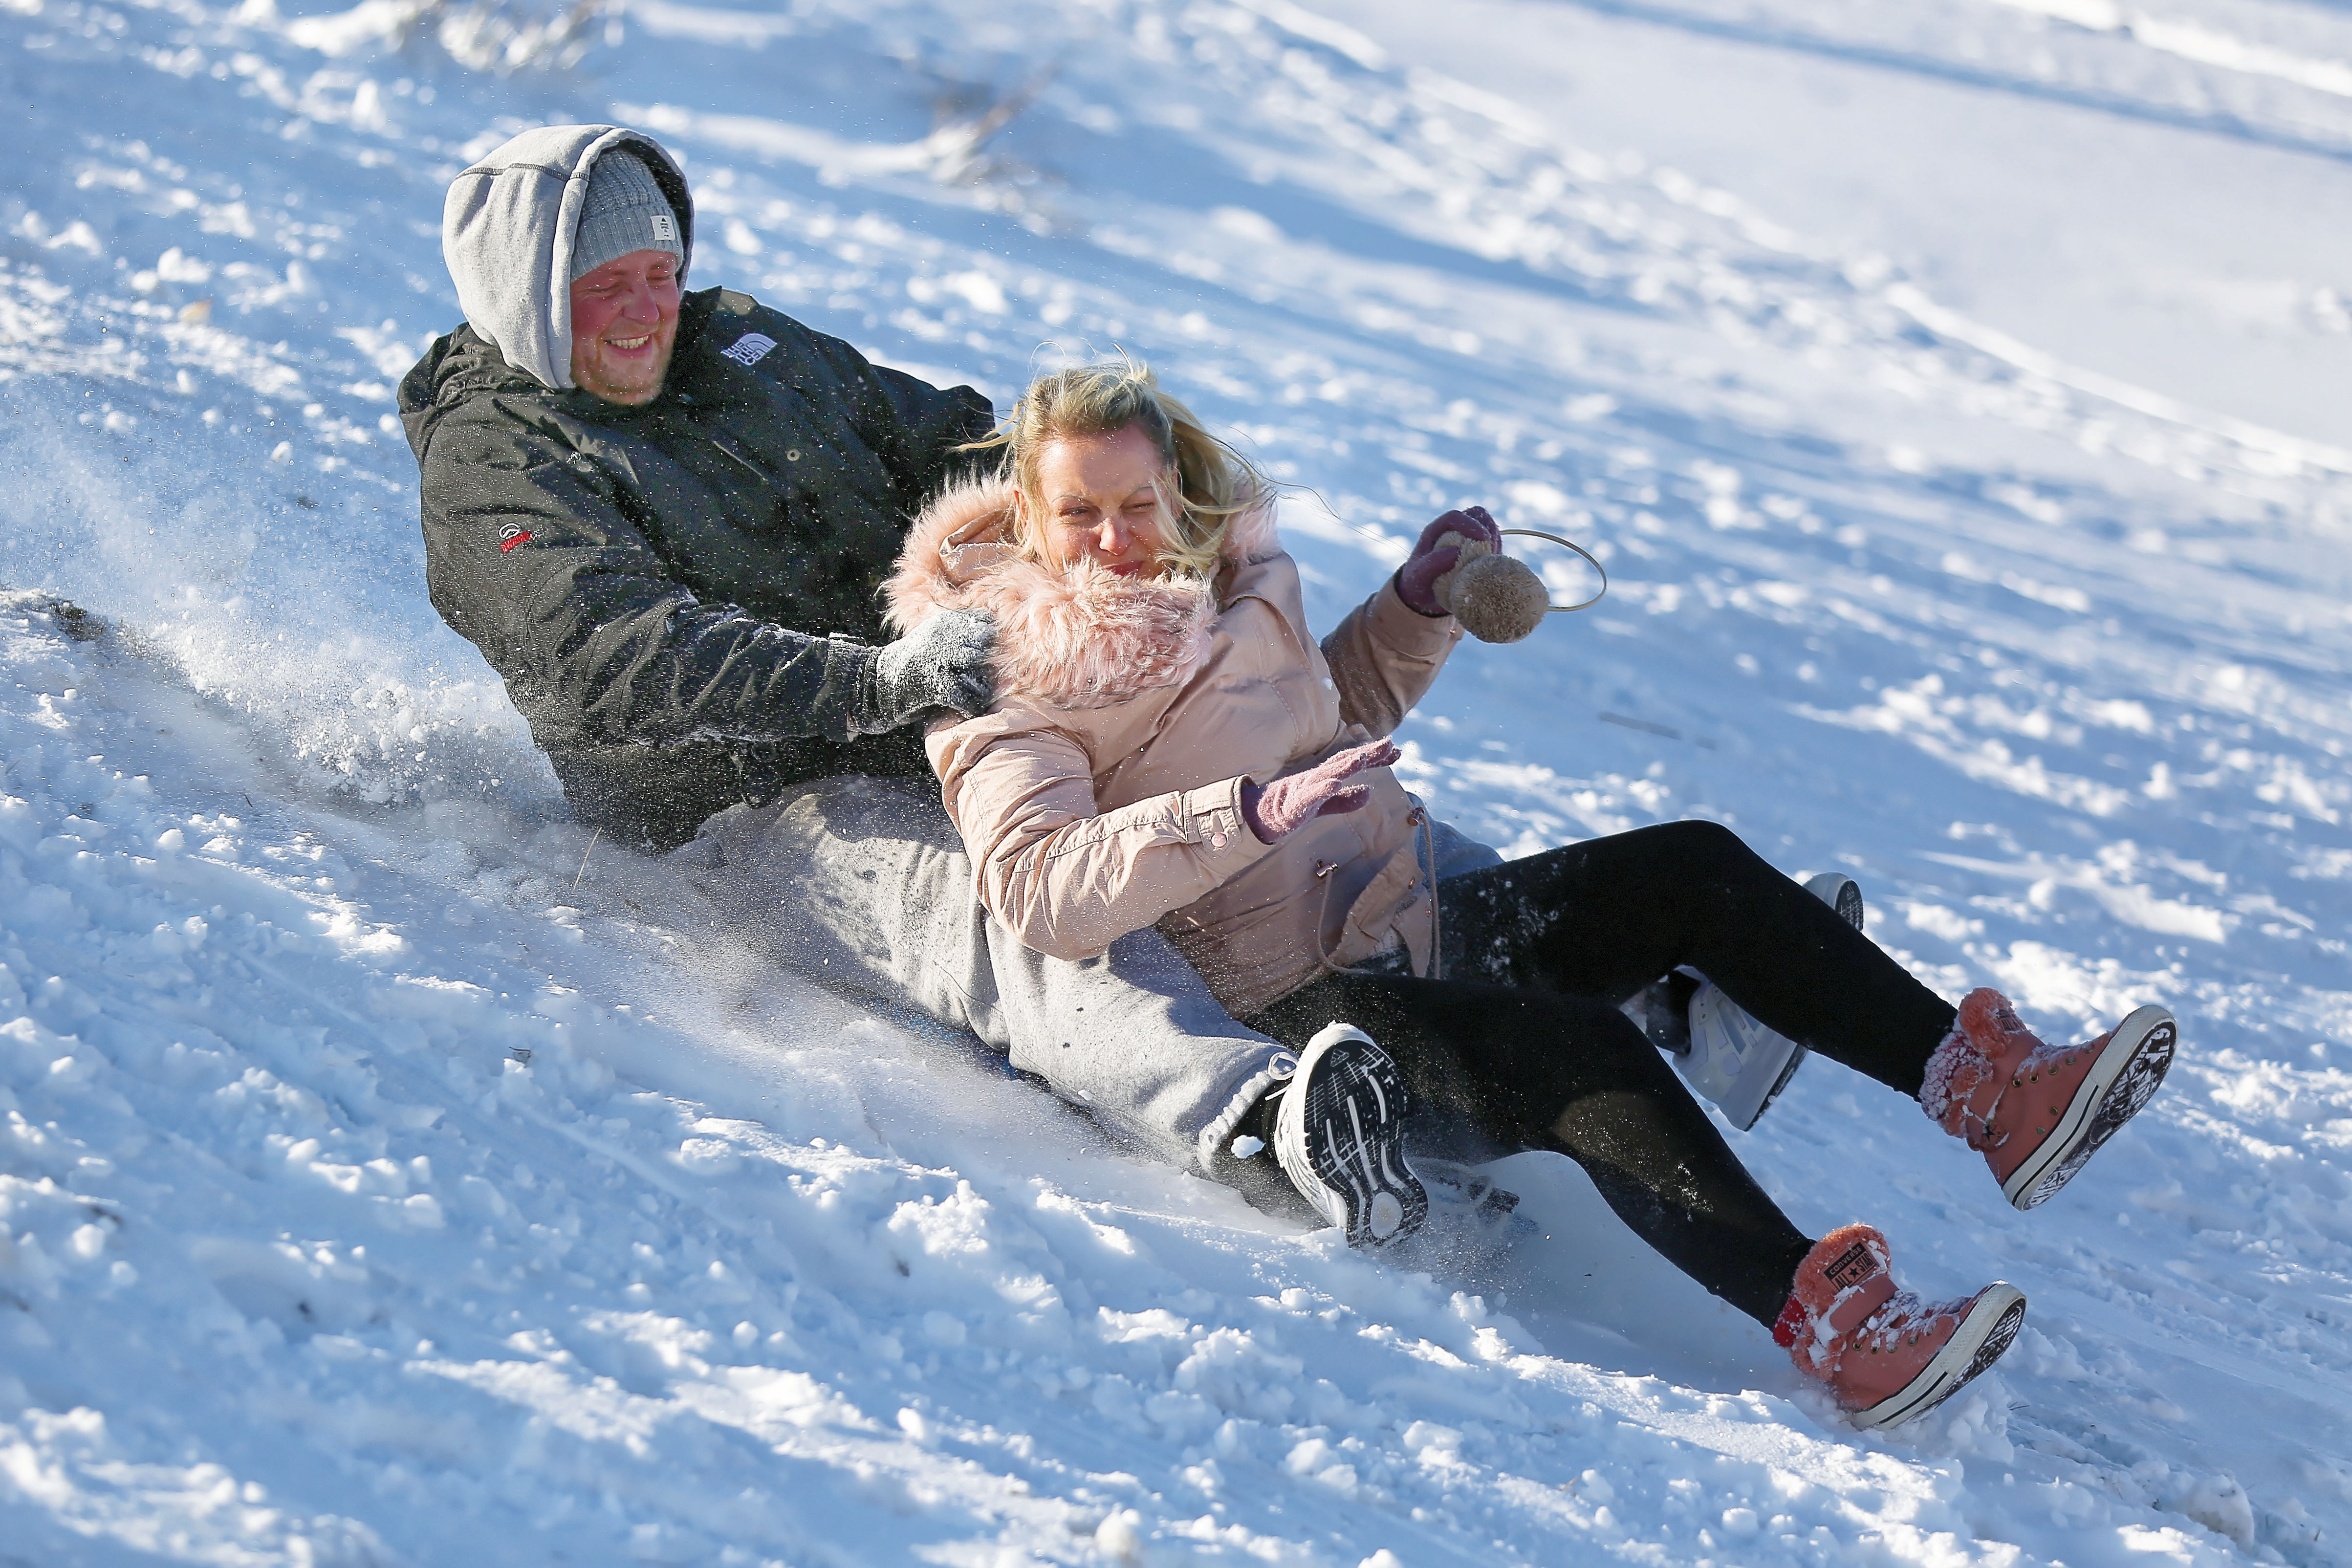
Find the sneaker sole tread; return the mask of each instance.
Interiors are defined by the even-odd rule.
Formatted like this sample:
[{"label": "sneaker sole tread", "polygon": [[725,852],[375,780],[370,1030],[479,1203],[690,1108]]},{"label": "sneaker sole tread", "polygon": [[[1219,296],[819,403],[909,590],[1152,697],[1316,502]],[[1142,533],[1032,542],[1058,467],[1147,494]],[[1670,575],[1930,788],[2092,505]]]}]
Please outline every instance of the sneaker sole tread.
[{"label": "sneaker sole tread", "polygon": [[[1407,1163],[1402,1147],[1403,1124],[1411,1108],[1411,1093],[1387,1053],[1370,1042],[1342,1038],[1299,1069],[1307,1097],[1302,1107],[1306,1163],[1314,1179],[1336,1197],[1343,1212],[1340,1220],[1349,1246],[1374,1249],[1391,1245],[1415,1232],[1427,1218],[1427,1193]],[[1384,1235],[1375,1228],[1383,1194],[1394,1203],[1393,1222]]]},{"label": "sneaker sole tread", "polygon": [[2002,1183],[2003,1194],[2018,1210],[2031,1210],[2052,1197],[2074,1178],[2097,1150],[2155,1096],[2172,1061],[2178,1044],[2178,1024],[2167,1010],[2153,1005],[2137,1009],[2118,1026],[2092,1070],[2076,1090],[2063,1117],[2039,1149]]},{"label": "sneaker sole tread", "polygon": [[2022,1326],[2027,1299],[2017,1288],[2001,1281],[1978,1293],[1950,1340],[1923,1371],[1900,1391],[1864,1410],[1849,1414],[1850,1424],[1864,1429],[1885,1429],[1924,1415],[1991,1366],[2010,1348]]}]

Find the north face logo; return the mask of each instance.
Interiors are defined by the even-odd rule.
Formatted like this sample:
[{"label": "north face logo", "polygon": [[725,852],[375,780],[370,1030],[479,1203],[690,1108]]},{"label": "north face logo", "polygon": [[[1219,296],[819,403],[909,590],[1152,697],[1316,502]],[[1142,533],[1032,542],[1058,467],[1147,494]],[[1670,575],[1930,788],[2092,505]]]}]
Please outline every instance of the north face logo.
[{"label": "north face logo", "polygon": [[1826,1266],[1825,1274],[1831,1284],[1842,1291],[1852,1288],[1869,1279],[1876,1270],[1867,1243],[1857,1243]]},{"label": "north face logo", "polygon": [[752,332],[745,335],[721,352],[724,356],[748,367],[752,365],[778,345],[775,340],[761,333]]}]

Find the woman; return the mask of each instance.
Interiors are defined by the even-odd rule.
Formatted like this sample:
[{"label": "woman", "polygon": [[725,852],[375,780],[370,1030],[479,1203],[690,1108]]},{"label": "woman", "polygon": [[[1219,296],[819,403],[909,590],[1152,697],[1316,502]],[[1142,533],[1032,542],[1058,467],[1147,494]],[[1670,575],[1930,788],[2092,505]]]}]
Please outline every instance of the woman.
[{"label": "woman", "polygon": [[1620,1004],[1677,965],[1694,966],[1766,1026],[1916,1098],[1944,1130],[1978,1148],[2020,1208],[2046,1199],[2154,1092],[2171,1058],[2173,1020],[2152,1006],[2077,1049],[2046,1048],[1990,989],[1951,1006],[1717,824],[1678,821],[1429,882],[1431,826],[1389,769],[1400,753],[1384,738],[1430,686],[1460,633],[1443,608],[1444,578],[1465,550],[1499,542],[1484,511],[1449,512],[1430,524],[1402,569],[1318,647],[1305,625],[1298,573],[1276,539],[1270,487],[1131,362],[1041,377],[991,442],[1005,458],[997,481],[946,494],[917,522],[887,593],[901,630],[946,607],[988,609],[999,625],[997,710],[933,727],[929,750],[989,910],[1033,948],[1074,960],[1157,921],[1239,1019],[1304,1052],[1288,1080],[1255,1086],[1213,1131],[1244,1159],[1268,1144],[1302,1194],[1359,1245],[1381,1246],[1420,1224],[1427,1199],[1402,1151],[1403,1121],[1416,1100],[1466,1118],[1507,1146],[1553,1150],[1578,1161],[1627,1225],[1709,1290],[1757,1319],[1865,1426],[1888,1426],[1927,1410],[2001,1354],[2022,1322],[2023,1295],[2004,1283],[1937,1304],[1895,1288],[1884,1236],[1864,1224],[1806,1237],[1758,1186]]}]

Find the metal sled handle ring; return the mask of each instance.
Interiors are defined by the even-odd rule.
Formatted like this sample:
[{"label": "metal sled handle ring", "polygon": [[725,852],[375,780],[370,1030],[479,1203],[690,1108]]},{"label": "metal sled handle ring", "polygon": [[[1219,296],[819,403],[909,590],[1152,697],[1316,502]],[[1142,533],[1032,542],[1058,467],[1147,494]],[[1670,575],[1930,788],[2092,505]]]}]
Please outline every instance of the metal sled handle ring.
[{"label": "metal sled handle ring", "polygon": [[1514,535],[1537,538],[1563,547],[1574,552],[1587,562],[1601,579],[1601,589],[1589,598],[1572,605],[1549,605],[1549,613],[1568,613],[1581,610],[1598,603],[1608,591],[1609,580],[1604,567],[1591,553],[1572,541],[1548,531],[1519,528],[1505,528],[1498,531],[1503,535]]}]

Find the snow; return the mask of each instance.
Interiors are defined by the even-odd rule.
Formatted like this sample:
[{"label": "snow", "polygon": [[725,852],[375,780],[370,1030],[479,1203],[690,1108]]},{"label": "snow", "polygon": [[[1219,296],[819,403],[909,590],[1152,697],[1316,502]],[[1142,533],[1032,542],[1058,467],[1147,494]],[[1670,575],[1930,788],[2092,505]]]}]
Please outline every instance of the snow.
[{"label": "snow", "polygon": [[[2352,513],[2340,246],[2352,15],[2273,2],[1461,1],[1449,8],[1159,0],[625,5],[553,35],[516,11],[7,0],[0,252],[0,1563],[2337,1563],[2352,1522],[2352,785],[2346,778]],[[1998,983],[2052,1035],[2167,1001],[2187,1041],[2165,1095],[2055,1203],[2022,1215],[1908,1103],[1819,1060],[1737,1147],[1803,1226],[1876,1222],[1923,1289],[2013,1279],[2032,1300],[2019,1347],[1934,1417],[1883,1436],[1846,1429],[1760,1332],[1643,1251],[1564,1161],[1521,1154],[1495,1168],[1533,1223],[1507,1253],[1457,1236],[1382,1262],[1257,1215],[1223,1189],[1132,1156],[951,1037],[855,1011],[754,962],[667,872],[576,829],[495,678],[428,606],[391,386],[456,309],[436,246],[446,178],[523,123],[612,117],[654,126],[686,157],[705,217],[697,282],[728,281],[919,373],[1005,395],[1054,356],[1129,345],[1302,489],[1287,516],[1322,620],[1359,598],[1434,509],[1472,499],[1594,548],[1612,592],[1515,647],[1466,649],[1406,731],[1410,775],[1447,817],[1515,852],[1686,814],[1727,820],[1786,868],[1855,874],[1882,942],[1947,994]],[[1586,588],[1570,557],[1534,549],[1563,597]],[[1022,91],[1035,100],[992,140],[974,122]]]}]

